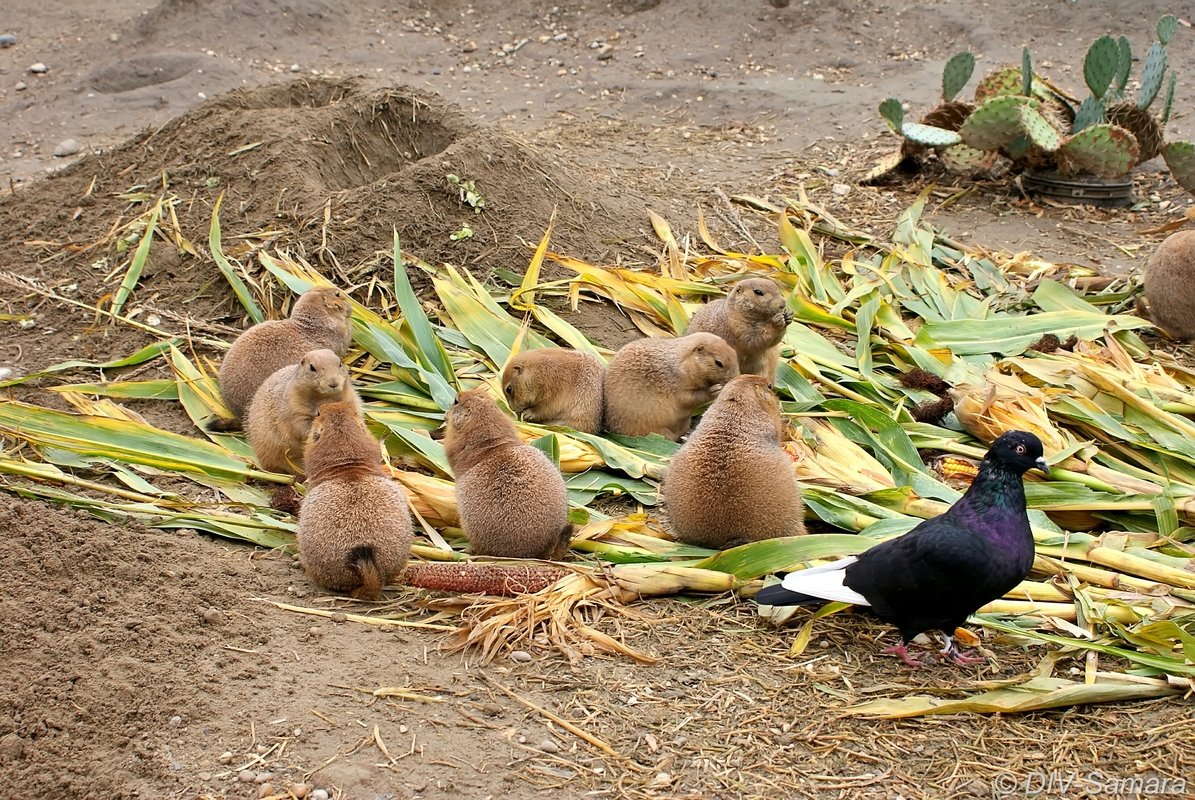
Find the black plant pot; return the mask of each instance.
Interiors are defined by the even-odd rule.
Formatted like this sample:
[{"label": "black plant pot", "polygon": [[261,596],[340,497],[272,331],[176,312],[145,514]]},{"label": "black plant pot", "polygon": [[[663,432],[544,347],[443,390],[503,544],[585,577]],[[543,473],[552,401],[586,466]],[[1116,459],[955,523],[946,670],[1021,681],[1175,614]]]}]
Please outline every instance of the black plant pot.
[{"label": "black plant pot", "polygon": [[1133,204],[1133,182],[1127,177],[1109,179],[1087,174],[1065,177],[1052,170],[1035,172],[1025,172],[1022,176],[1022,184],[1026,191],[1032,195],[1047,197],[1057,202],[1075,205],[1092,205],[1110,207],[1127,207]]}]

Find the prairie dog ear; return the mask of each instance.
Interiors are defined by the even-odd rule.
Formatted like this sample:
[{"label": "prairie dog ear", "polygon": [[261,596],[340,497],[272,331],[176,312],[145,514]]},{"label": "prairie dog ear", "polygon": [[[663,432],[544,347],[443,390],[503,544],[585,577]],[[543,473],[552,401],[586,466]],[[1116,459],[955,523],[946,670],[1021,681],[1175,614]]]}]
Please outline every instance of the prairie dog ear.
[{"label": "prairie dog ear", "polygon": [[523,370],[523,365],[517,364],[512,366],[512,372],[517,375],[522,374]]},{"label": "prairie dog ear", "polygon": [[700,344],[695,347],[693,352],[698,353],[702,353],[706,352],[706,345]]}]

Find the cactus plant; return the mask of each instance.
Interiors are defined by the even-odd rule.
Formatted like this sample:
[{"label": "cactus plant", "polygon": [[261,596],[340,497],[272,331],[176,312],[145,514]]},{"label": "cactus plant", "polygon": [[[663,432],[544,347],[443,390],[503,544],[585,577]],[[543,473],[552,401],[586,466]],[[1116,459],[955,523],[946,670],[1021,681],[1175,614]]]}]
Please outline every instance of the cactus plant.
[{"label": "cactus plant", "polygon": [[1162,154],[1179,184],[1195,193],[1195,145],[1183,142],[1164,145],[1163,129],[1173,106],[1176,78],[1171,72],[1160,119],[1148,110],[1160,95],[1168,65],[1166,46],[1177,33],[1177,19],[1168,15],[1157,22],[1157,38],[1145,56],[1139,97],[1129,102],[1124,95],[1132,72],[1132,49],[1127,37],[1100,36],[1089,47],[1083,60],[1083,78],[1090,95],[1081,101],[1034,72],[1030,50],[1023,49],[1021,66],[1002,66],[980,79],[974,91],[974,106],[955,99],[972,75],[975,59],[968,53],[954,54],[942,70],[942,102],[922,117],[920,123],[905,123],[902,102],[890,98],[881,105],[881,112],[891,128],[902,137],[901,159],[888,158],[885,170],[872,170],[871,178],[890,172],[900,163],[915,164],[932,151],[947,170],[961,174],[993,169],[1002,156],[1021,170],[1057,170],[1064,175],[1086,173],[1107,178],[1124,177],[1136,164]]}]

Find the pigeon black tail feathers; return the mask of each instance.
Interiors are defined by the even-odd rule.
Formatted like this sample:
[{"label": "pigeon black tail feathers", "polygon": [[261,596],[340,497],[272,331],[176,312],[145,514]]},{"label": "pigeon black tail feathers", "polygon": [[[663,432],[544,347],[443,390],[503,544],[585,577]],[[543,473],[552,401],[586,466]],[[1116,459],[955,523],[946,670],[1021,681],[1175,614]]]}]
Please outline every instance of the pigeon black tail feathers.
[{"label": "pigeon black tail feathers", "polygon": [[792,591],[784,588],[779,582],[759,590],[754,599],[756,603],[762,605],[786,606],[793,605],[817,604],[826,603],[825,599]]}]

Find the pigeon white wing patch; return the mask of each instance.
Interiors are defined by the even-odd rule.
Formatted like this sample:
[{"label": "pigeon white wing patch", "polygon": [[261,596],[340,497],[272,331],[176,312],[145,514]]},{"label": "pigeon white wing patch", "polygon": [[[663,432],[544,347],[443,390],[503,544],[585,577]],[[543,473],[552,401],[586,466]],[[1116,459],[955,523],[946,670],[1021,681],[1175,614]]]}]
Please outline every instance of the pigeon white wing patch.
[{"label": "pigeon white wing patch", "polygon": [[829,570],[822,567],[790,573],[784,577],[781,584],[783,588],[790,591],[824,599],[866,606],[871,606],[865,597],[844,585],[846,561],[852,564],[856,559],[851,558],[838,562],[833,565],[837,569]]}]

